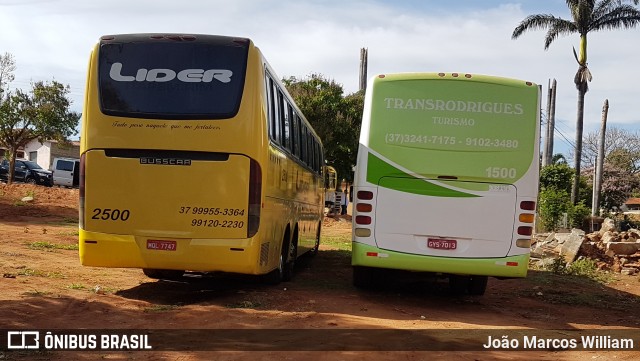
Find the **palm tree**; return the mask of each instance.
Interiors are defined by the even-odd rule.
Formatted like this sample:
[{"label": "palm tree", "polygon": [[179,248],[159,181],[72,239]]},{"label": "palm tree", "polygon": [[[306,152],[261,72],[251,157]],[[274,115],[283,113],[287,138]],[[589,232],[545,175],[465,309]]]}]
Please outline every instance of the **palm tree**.
[{"label": "palm tree", "polygon": [[574,160],[575,170],[571,195],[572,204],[577,204],[578,192],[578,186],[580,171],[580,162],[582,155],[582,141],[585,94],[588,90],[588,83],[593,78],[587,66],[587,33],[602,30],[609,30],[623,28],[627,29],[635,27],[640,21],[640,10],[628,3],[638,4],[639,0],[566,0],[567,6],[571,12],[572,20],[567,20],[548,14],[540,14],[527,16],[513,31],[512,39],[516,39],[525,32],[529,30],[548,29],[545,39],[545,51],[549,48],[550,44],[560,36],[575,33],[580,34],[580,43],[579,54],[573,49],[574,56],[578,64],[578,70],[574,78],[574,82],[578,91],[576,131],[576,147]]}]

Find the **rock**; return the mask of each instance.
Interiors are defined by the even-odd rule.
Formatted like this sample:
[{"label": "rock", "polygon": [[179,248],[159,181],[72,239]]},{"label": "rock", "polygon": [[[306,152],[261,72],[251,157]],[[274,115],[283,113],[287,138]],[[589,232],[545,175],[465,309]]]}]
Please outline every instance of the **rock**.
[{"label": "rock", "polygon": [[567,239],[564,243],[561,248],[560,254],[564,257],[566,262],[570,263],[574,261],[585,239],[585,235],[584,231],[577,229],[572,229],[571,233]]},{"label": "rock", "polygon": [[31,202],[35,199],[31,196],[26,196],[21,199],[21,201],[26,203]]},{"label": "rock", "polygon": [[622,274],[629,275],[633,275],[637,273],[637,269],[629,267],[623,267],[620,272]]},{"label": "rock", "polygon": [[640,230],[632,228],[628,230],[627,231],[627,232],[630,236],[631,237],[638,239],[640,239]]},{"label": "rock", "polygon": [[640,243],[620,242],[611,242],[607,244],[607,252],[611,251],[616,255],[632,255],[636,253],[636,252],[640,250]]},{"label": "rock", "polygon": [[608,231],[601,234],[601,241],[605,243],[614,242],[618,242],[620,238],[618,233],[609,231]]},{"label": "rock", "polygon": [[606,232],[612,232],[616,230],[614,219],[606,218],[603,222],[599,232],[601,235],[605,233]]}]

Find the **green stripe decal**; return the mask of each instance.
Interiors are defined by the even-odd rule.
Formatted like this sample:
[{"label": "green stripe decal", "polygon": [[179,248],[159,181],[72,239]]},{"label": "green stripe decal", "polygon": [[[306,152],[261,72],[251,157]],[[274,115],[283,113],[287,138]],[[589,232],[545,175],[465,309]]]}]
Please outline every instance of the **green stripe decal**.
[{"label": "green stripe decal", "polygon": [[367,181],[378,186],[403,192],[438,197],[480,197],[473,194],[458,191],[434,184],[425,179],[418,178],[398,169],[370,153],[368,155]]}]

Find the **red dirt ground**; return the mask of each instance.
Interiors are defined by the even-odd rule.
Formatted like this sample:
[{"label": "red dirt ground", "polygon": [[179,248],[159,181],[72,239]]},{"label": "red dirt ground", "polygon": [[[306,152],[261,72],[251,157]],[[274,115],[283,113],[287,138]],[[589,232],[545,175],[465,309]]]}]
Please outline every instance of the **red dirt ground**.
[{"label": "red dirt ground", "polygon": [[[452,297],[442,282],[415,280],[399,283],[391,282],[380,290],[363,291],[352,287],[348,252],[322,245],[318,256],[299,263],[293,281],[276,286],[265,286],[253,278],[227,275],[188,278],[183,282],[158,281],[146,278],[140,270],[83,267],[78,263],[77,246],[78,190],[0,183],[0,314],[0,330],[65,329],[170,330],[256,330],[255,336],[284,345],[272,351],[245,351],[256,345],[235,345],[226,351],[191,351],[200,341],[179,333],[171,341],[185,344],[185,349],[180,351],[9,351],[0,344],[0,360],[213,360],[412,360],[435,359],[486,360],[638,360],[640,347],[640,284],[638,276],[610,275],[608,283],[532,270],[526,279],[502,280],[490,279],[486,295],[479,297]],[[516,329],[543,330],[583,330],[588,333],[614,329],[635,340],[636,351],[478,351],[450,351],[470,345],[452,343],[455,337],[486,329],[494,329],[497,335],[510,335]],[[425,340],[400,340],[397,352],[383,345],[404,336],[392,333],[389,337],[368,334],[363,329],[388,330],[441,330],[427,335],[415,334]],[[349,237],[352,228],[349,219],[326,219],[322,237]],[[353,342],[368,337],[385,338],[364,341],[367,345],[381,346],[382,351],[350,351],[340,338]],[[430,342],[442,342],[449,351],[416,351]],[[269,335],[268,329],[294,332],[277,340]],[[19,200],[29,194],[35,201],[26,203]],[[286,351],[289,347],[300,351]]]}]

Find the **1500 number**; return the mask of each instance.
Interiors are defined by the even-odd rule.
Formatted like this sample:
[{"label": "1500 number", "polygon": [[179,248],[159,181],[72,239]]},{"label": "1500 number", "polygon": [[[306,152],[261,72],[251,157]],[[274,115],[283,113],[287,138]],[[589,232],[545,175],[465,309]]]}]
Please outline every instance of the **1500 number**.
[{"label": "1500 number", "polygon": [[516,179],[517,172],[515,168],[490,167],[485,169],[487,177],[490,178]]},{"label": "1500 number", "polygon": [[95,208],[92,210],[93,214],[92,219],[99,220],[125,221],[129,219],[130,215],[130,211],[126,209],[125,210],[104,208]]}]

